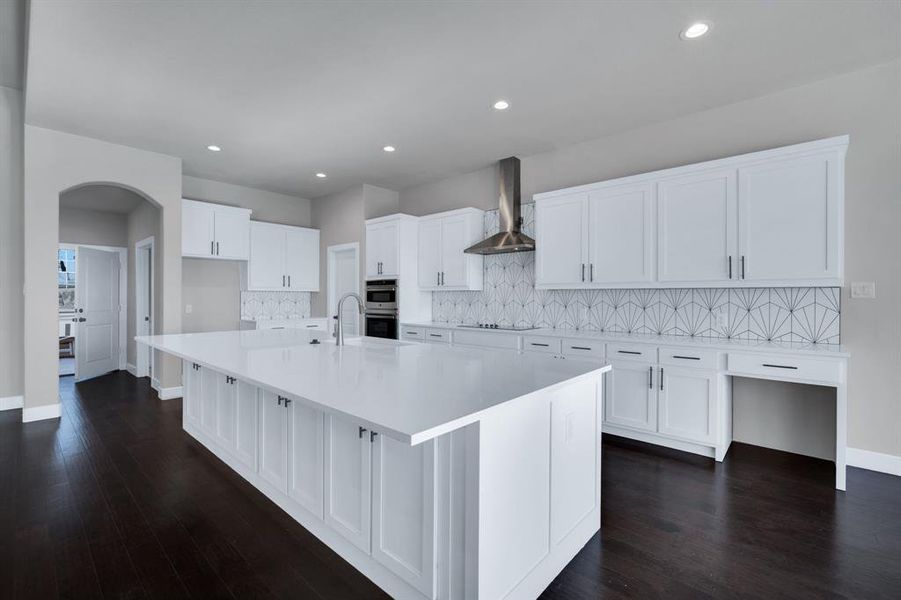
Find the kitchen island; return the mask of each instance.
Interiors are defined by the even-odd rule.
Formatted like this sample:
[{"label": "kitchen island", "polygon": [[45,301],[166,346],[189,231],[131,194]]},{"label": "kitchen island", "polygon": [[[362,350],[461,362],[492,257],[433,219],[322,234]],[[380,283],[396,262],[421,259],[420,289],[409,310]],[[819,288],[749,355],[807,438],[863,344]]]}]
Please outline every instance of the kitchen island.
[{"label": "kitchen island", "polygon": [[585,361],[563,361],[506,350],[461,348],[355,337],[339,348],[332,340],[310,343],[318,334],[300,330],[261,330],[137,337],[137,341],[184,360],[183,425],[187,432],[366,576],[395,598],[535,598],[600,528],[602,376],[611,367]]}]

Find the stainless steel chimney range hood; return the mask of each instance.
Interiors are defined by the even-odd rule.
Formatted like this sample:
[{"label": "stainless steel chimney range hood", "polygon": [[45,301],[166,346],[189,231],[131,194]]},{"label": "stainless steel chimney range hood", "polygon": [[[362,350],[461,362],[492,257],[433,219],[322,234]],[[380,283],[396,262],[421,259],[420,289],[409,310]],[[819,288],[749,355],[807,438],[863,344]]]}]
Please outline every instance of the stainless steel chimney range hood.
[{"label": "stainless steel chimney range hood", "polygon": [[520,177],[520,160],[515,157],[509,157],[500,161],[498,165],[499,173],[499,216],[500,232],[464,250],[465,253],[487,255],[516,252],[535,251],[535,240],[521,232],[522,219],[521,212]]}]

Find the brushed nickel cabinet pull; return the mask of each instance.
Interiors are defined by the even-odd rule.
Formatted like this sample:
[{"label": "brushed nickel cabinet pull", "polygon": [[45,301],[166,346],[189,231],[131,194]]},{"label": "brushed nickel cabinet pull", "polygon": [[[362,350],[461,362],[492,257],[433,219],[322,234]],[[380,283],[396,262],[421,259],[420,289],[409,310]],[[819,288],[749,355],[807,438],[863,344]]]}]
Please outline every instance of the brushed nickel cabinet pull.
[{"label": "brushed nickel cabinet pull", "polygon": [[360,439],[362,439],[364,434],[367,430],[367,429],[361,426],[359,426],[359,428],[358,435]]},{"label": "brushed nickel cabinet pull", "polygon": [[776,368],[793,370],[797,370],[799,368],[796,366],[785,365],[769,364],[765,363],[761,366],[772,368]]},{"label": "brushed nickel cabinet pull", "polygon": [[650,366],[648,372],[648,381],[649,389],[653,389],[653,366]]},{"label": "brushed nickel cabinet pull", "polygon": [[659,387],[660,391],[664,391],[664,370],[661,366],[660,370],[659,379]]},{"label": "brushed nickel cabinet pull", "polygon": [[678,355],[674,355],[671,357],[675,359],[692,360],[700,360],[700,357],[688,356]]}]

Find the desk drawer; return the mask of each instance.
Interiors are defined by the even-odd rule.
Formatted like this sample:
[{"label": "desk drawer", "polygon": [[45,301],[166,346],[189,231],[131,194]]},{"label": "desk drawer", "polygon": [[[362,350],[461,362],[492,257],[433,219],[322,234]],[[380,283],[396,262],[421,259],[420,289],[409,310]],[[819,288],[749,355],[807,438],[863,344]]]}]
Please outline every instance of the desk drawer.
[{"label": "desk drawer", "polygon": [[729,352],[727,369],[730,373],[756,375],[766,378],[793,379],[801,381],[818,381],[830,384],[841,383],[841,367],[839,361],[794,356],[785,354],[766,354],[738,353]]},{"label": "desk drawer", "polygon": [[523,352],[537,352],[553,354],[561,354],[561,340],[558,338],[539,336],[523,336]]},{"label": "desk drawer", "polygon": [[603,360],[605,356],[605,343],[601,341],[572,338],[568,339],[564,338],[562,341],[562,354],[567,357],[576,358],[583,357]]},{"label": "desk drawer", "polygon": [[406,340],[422,342],[426,340],[426,329],[421,327],[401,326],[400,330],[401,332],[401,339]]},{"label": "desk drawer", "polygon": [[647,361],[656,362],[657,357],[656,354],[657,348],[652,345],[647,345],[624,343],[607,343],[607,356],[609,361],[620,360],[635,360],[647,362]]},{"label": "desk drawer", "polygon": [[428,329],[425,334],[425,341],[429,343],[446,344],[450,344],[451,333],[449,330],[439,329]]},{"label": "desk drawer", "polygon": [[701,350],[685,347],[660,347],[658,362],[661,365],[668,365],[680,367],[690,367],[712,369],[718,368],[717,361],[718,352],[714,350]]}]

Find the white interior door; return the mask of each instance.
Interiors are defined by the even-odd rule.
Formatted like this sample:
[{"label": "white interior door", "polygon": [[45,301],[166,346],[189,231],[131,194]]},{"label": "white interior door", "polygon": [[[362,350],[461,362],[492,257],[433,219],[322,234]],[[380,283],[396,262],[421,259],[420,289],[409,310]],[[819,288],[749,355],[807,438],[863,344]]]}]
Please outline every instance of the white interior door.
[{"label": "white interior door", "polygon": [[[357,256],[358,249],[354,247],[332,252],[333,258],[331,262],[334,292],[332,296],[333,306],[330,307],[329,315],[337,315],[337,303],[344,294],[350,292],[359,293],[358,263]],[[342,324],[345,335],[359,335],[359,315],[357,303],[348,300],[343,307]]]},{"label": "white interior door", "polygon": [[[153,328],[153,242],[146,246],[142,241],[135,247],[136,267],[135,271],[136,323],[137,335],[152,335]],[[136,373],[138,377],[152,376],[153,352],[144,344],[136,344]]]},{"label": "white interior door", "polygon": [[76,335],[76,381],[83,381],[118,369],[119,357],[119,253],[78,246],[76,258],[78,278],[75,293],[75,302],[79,325]]}]

